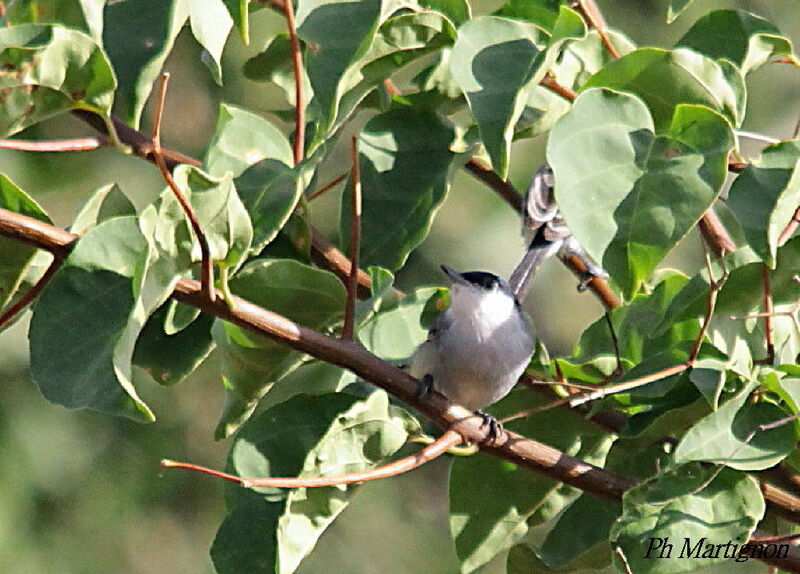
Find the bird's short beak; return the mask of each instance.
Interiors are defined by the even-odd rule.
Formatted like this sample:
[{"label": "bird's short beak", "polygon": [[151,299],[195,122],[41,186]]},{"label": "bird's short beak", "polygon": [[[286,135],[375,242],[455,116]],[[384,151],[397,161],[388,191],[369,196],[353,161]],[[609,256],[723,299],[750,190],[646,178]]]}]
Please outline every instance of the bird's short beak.
[{"label": "bird's short beak", "polygon": [[453,283],[463,284],[461,285],[467,284],[466,280],[463,278],[462,274],[457,272],[449,267],[445,265],[441,265],[442,270],[448,277]]}]

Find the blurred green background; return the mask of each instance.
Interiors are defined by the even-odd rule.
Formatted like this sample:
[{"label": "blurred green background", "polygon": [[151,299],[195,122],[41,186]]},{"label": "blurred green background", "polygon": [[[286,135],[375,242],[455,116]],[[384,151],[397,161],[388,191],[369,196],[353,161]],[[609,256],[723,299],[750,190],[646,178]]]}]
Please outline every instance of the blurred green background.
[{"label": "blurred green background", "polygon": [[[179,471],[161,473],[157,462],[163,456],[223,467],[228,441],[213,442],[212,435],[223,399],[214,354],[193,376],[174,388],[162,388],[139,372],[135,382],[159,419],[152,425],[142,425],[87,411],[68,411],[44,401],[30,378],[27,357],[27,316],[0,338],[0,573],[213,573],[208,550],[224,513],[221,482]],[[438,461],[411,474],[362,486],[358,497],[322,538],[317,550],[300,568],[301,573],[444,573],[457,571],[446,519],[446,461]],[[250,47],[243,47],[235,33],[229,40],[224,62],[226,86],[218,88],[200,63],[198,46],[184,29],[165,68],[172,73],[164,123],[164,144],[201,158],[215,125],[218,102],[227,101],[265,112],[279,108],[277,89],[245,80],[238,74],[245,59],[259,52],[284,21],[266,9],[254,15]],[[441,281],[437,266],[444,262],[458,269],[483,269],[507,276],[523,249],[516,216],[491,192],[460,171],[428,237],[397,278],[402,289]],[[164,187],[156,169],[148,163],[110,151],[36,155],[0,150],[1,170],[34,196],[60,225],[67,225],[81,202],[99,185],[116,181],[139,207],[152,200]],[[698,16],[714,8],[732,7],[750,10],[774,22],[795,43],[800,42],[800,14],[796,0],[697,1],[669,28],[663,23],[668,0],[599,1],[609,22],[642,45],[672,46]],[[602,312],[590,294],[577,294],[574,279],[556,262],[549,262],[538,278],[526,303],[546,345],[554,352],[568,352],[582,329]],[[786,65],[771,65],[750,75],[750,100],[745,128],[779,138],[790,138],[800,115],[797,97],[800,73]],[[511,181],[521,190],[543,159],[543,140],[530,140],[514,146]],[[90,133],[81,122],[62,116],[30,129],[22,137],[33,139],[76,137]],[[339,194],[331,192],[313,204],[313,222],[335,239]],[[699,239],[690,235],[669,258],[669,265],[692,271],[700,264]],[[335,178],[347,161],[343,155],[324,166],[320,182]],[[495,8],[500,2],[472,2],[477,13]],[[761,566],[749,563],[736,569],[757,571]],[[485,572],[503,571],[497,560]]]}]

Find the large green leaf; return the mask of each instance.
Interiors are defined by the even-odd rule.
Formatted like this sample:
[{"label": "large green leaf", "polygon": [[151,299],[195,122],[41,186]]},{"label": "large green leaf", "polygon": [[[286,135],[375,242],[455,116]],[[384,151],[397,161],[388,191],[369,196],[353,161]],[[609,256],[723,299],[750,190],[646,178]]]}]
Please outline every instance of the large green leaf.
[{"label": "large green leaf", "polygon": [[162,67],[174,44],[176,38],[189,14],[188,3],[184,0],[121,0],[108,4],[105,10],[105,25],[103,33],[103,44],[114,67],[119,83],[117,110],[127,123],[138,127],[143,109],[155,81],[161,72]]},{"label": "large green leaf", "polygon": [[219,177],[223,176],[226,172],[232,172],[233,177],[238,177],[248,167],[266,158],[281,162],[289,166],[293,165],[292,149],[286,137],[271,123],[254,113],[234,105],[221,103],[215,134],[209,146],[205,163],[210,174]]},{"label": "large green leaf", "polygon": [[734,143],[730,126],[720,115],[703,106],[678,104],[669,124],[654,133],[653,120],[645,105],[637,97],[608,90],[591,89],[581,94],[570,111],[552,129],[546,156],[555,173],[557,202],[572,232],[593,258],[601,263],[629,298],[635,293],[660,261],[695,224],[719,194],[727,172],[727,154]]},{"label": "large green leaf", "polygon": [[698,19],[682,38],[677,42],[678,46],[687,47],[712,58],[729,60],[740,68],[743,74],[747,74],[767,62],[771,56],[776,55],[794,58],[791,42],[769,21],[743,10],[715,10]]},{"label": "large green leaf", "polygon": [[[344,287],[335,275],[291,260],[264,260],[251,263],[239,272],[229,283],[232,291],[250,301],[311,328],[320,329],[331,324],[342,317],[345,298]],[[288,347],[255,335],[231,324],[218,321],[213,330],[213,335],[222,355],[224,380],[226,392],[226,405],[216,431],[217,438],[229,436],[251,415],[261,397],[270,390],[274,382],[298,366],[303,359],[303,354]]]},{"label": "large green leaf", "polygon": [[[527,470],[493,457],[480,453],[474,456],[454,460],[450,478],[450,526],[463,572],[473,572],[500,552],[512,548],[528,530],[527,519],[559,484],[548,477],[532,474]],[[506,428],[527,436],[534,436],[540,441],[594,464],[602,464],[613,440],[610,435],[575,412],[567,413],[569,420],[565,420],[565,413],[550,409],[531,417],[508,423]],[[489,410],[498,416],[508,415],[549,402],[546,397],[529,389],[518,389]]]},{"label": "large green leaf", "polygon": [[[11,299],[18,288],[25,275],[26,270],[36,250],[17,241],[2,237],[0,241],[0,309],[4,307]],[[49,218],[38,204],[4,174],[0,174],[0,207],[16,213],[20,213],[47,223],[51,223]]]},{"label": "large green leaf", "polygon": [[[390,405],[384,391],[376,391],[363,400],[346,394],[334,393],[318,396],[301,395],[265,411],[246,425],[237,436],[231,451],[229,465],[240,476],[331,476],[370,468],[397,451],[405,442],[415,423],[406,413]],[[347,506],[358,486],[303,488],[286,491],[262,488],[251,491],[229,490],[230,512],[218,532],[210,553],[219,574],[262,573],[291,574],[313,549],[322,533]]]},{"label": "large green leaf", "polygon": [[[731,559],[719,550],[717,544],[748,540],[764,513],[765,505],[758,485],[754,479],[742,473],[723,468],[716,477],[717,468],[690,464],[663,473],[627,491],[623,497],[623,513],[612,530],[612,541],[619,545],[628,562],[631,571],[644,574],[677,573],[690,571],[719,562]],[[665,544],[670,540],[673,544],[672,552]],[[615,556],[618,567],[622,568],[621,561]]]},{"label": "large green leaf", "polygon": [[[296,17],[298,37],[314,49],[305,51],[305,65],[314,93],[322,114],[321,131],[326,134],[328,127],[336,120],[338,104],[342,94],[341,82],[348,72],[368,50],[380,22],[382,5],[381,0],[364,0],[357,2],[342,0],[299,0]],[[346,34],[342,28],[342,22],[347,22]]]},{"label": "large green leaf", "polygon": [[189,6],[189,17],[192,33],[196,39],[204,49],[202,59],[210,71],[216,83],[222,86],[222,75],[221,62],[222,52],[229,34],[233,26],[233,20],[223,0],[188,0]]},{"label": "large green leaf", "polygon": [[109,61],[100,46],[89,36],[79,31],[56,26],[36,24],[25,24],[0,29],[0,66],[4,71],[0,80],[3,96],[0,102],[0,134],[11,134],[52,115],[68,109],[87,109],[107,117],[113,103],[116,80]]},{"label": "large green leaf", "polygon": [[[281,88],[288,103],[293,107],[295,106],[295,83],[293,66],[291,58],[291,48],[287,33],[276,34],[263,51],[246,61],[243,70],[244,76],[252,80],[271,83]],[[314,93],[304,67],[301,71],[302,90],[305,102],[309,101]]]},{"label": "large green leaf", "polygon": [[787,414],[779,407],[770,403],[746,403],[754,388],[754,383],[747,386],[737,395],[729,400],[718,409],[698,421],[682,438],[675,451],[675,460],[678,464],[696,461],[705,461],[726,465],[734,469],[747,471],[762,470],[776,465],[792,451],[795,445],[795,430],[791,423],[771,430],[757,431],[758,426],[784,418]]},{"label": "large green leaf", "polygon": [[741,81],[735,74],[729,77],[729,72],[714,60],[688,49],[665,50],[658,48],[641,48],[608,64],[585,83],[583,88],[602,87],[634,93],[648,105],[657,132],[665,131],[673,119],[676,107],[682,104],[698,104],[706,106],[722,114],[735,126],[740,124],[743,118],[743,100]]},{"label": "large green leaf", "polygon": [[743,229],[749,244],[765,263],[774,268],[779,236],[784,228],[789,224],[800,201],[800,139],[771,145],[764,149],[761,156],[751,161],[747,168],[738,176],[731,187],[727,203]]},{"label": "large green leaf", "polygon": [[[177,277],[151,269],[152,249],[142,234],[134,217],[118,217],[106,221],[87,232],[80,240],[42,293],[35,307],[29,334],[32,373],[41,391],[49,400],[70,408],[86,407],[147,422],[154,419],[152,412],[139,398],[131,380],[131,360],[136,340],[149,315],[167,299]],[[63,336],[67,327],[72,336]]]},{"label": "large green leaf", "polygon": [[[430,228],[434,214],[444,198],[449,186],[448,173],[455,154],[449,148],[456,135],[451,123],[432,111],[403,107],[374,117],[364,127],[359,137],[359,160],[362,191],[362,217],[361,260],[364,265],[378,265],[394,271],[402,267],[409,253],[424,240]],[[348,193],[342,205],[342,237],[349,237],[350,201]]]},{"label": "large green leaf", "polygon": [[488,16],[475,18],[460,27],[450,60],[451,73],[466,97],[495,170],[501,177],[506,178],[510,156],[510,146],[515,124],[522,114],[530,87],[539,80],[545,71],[539,67],[544,62],[544,51],[539,47],[543,42],[539,30],[533,25],[510,19]]},{"label": "large green leaf", "polygon": [[113,217],[136,215],[135,207],[116,184],[108,184],[99,188],[88,197],[75,216],[70,227],[71,232],[80,235],[84,233],[89,229],[104,221]]},{"label": "large green leaf", "polygon": [[5,2],[5,22],[11,25],[16,25],[24,23],[42,23],[57,24],[76,29],[89,35],[98,43],[102,42],[104,0],[11,0]]}]

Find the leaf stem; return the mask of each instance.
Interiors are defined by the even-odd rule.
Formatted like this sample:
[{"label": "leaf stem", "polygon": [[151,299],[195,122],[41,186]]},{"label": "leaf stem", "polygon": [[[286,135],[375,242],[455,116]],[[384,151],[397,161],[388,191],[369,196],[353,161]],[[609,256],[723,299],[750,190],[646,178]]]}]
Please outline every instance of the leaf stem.
[{"label": "leaf stem", "polygon": [[215,299],[213,264],[209,245],[196,214],[191,205],[174,180],[165,162],[162,152],[160,141],[161,121],[164,107],[166,92],[170,75],[169,73],[163,73],[160,79],[152,125],[153,157],[162,177],[178,201],[187,218],[199,244],[201,253],[201,291],[212,303]]},{"label": "leaf stem", "polygon": [[352,341],[354,336],[355,306],[357,298],[361,224],[362,200],[358,152],[357,137],[353,137],[351,144],[351,215],[349,248],[351,265],[347,283],[347,294],[345,306],[344,322],[341,335],[342,339]]},{"label": "leaf stem", "polygon": [[339,176],[333,180],[312,193],[307,197],[307,201],[310,201],[318,197],[329,190],[333,188],[346,179],[349,173],[344,173]]},{"label": "leaf stem", "polygon": [[163,468],[181,468],[207,474],[237,483],[245,488],[262,487],[291,488],[300,488],[321,487],[350,484],[358,482],[363,482],[386,478],[410,471],[444,454],[451,448],[459,444],[463,439],[460,434],[452,430],[448,430],[433,442],[415,453],[392,462],[368,470],[327,477],[278,477],[246,478],[219,471],[195,464],[164,459],[160,462]]},{"label": "leaf stem", "polygon": [[303,159],[305,146],[304,140],[305,122],[305,108],[303,100],[302,56],[299,40],[297,36],[292,0],[283,0],[282,5],[286,21],[289,39],[295,89],[295,136],[293,144],[293,153],[295,165]]}]

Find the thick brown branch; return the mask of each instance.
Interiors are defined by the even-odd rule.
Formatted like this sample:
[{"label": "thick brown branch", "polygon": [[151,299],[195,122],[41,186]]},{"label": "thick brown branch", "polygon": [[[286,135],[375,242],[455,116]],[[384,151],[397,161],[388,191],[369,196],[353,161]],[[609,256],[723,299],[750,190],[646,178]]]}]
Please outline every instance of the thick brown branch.
[{"label": "thick brown branch", "polygon": [[515,210],[521,213],[523,207],[522,203],[523,199],[521,195],[510,183],[500,178],[491,168],[482,161],[472,157],[465,165],[466,170],[470,172],[474,177],[484,183],[493,190]]}]

